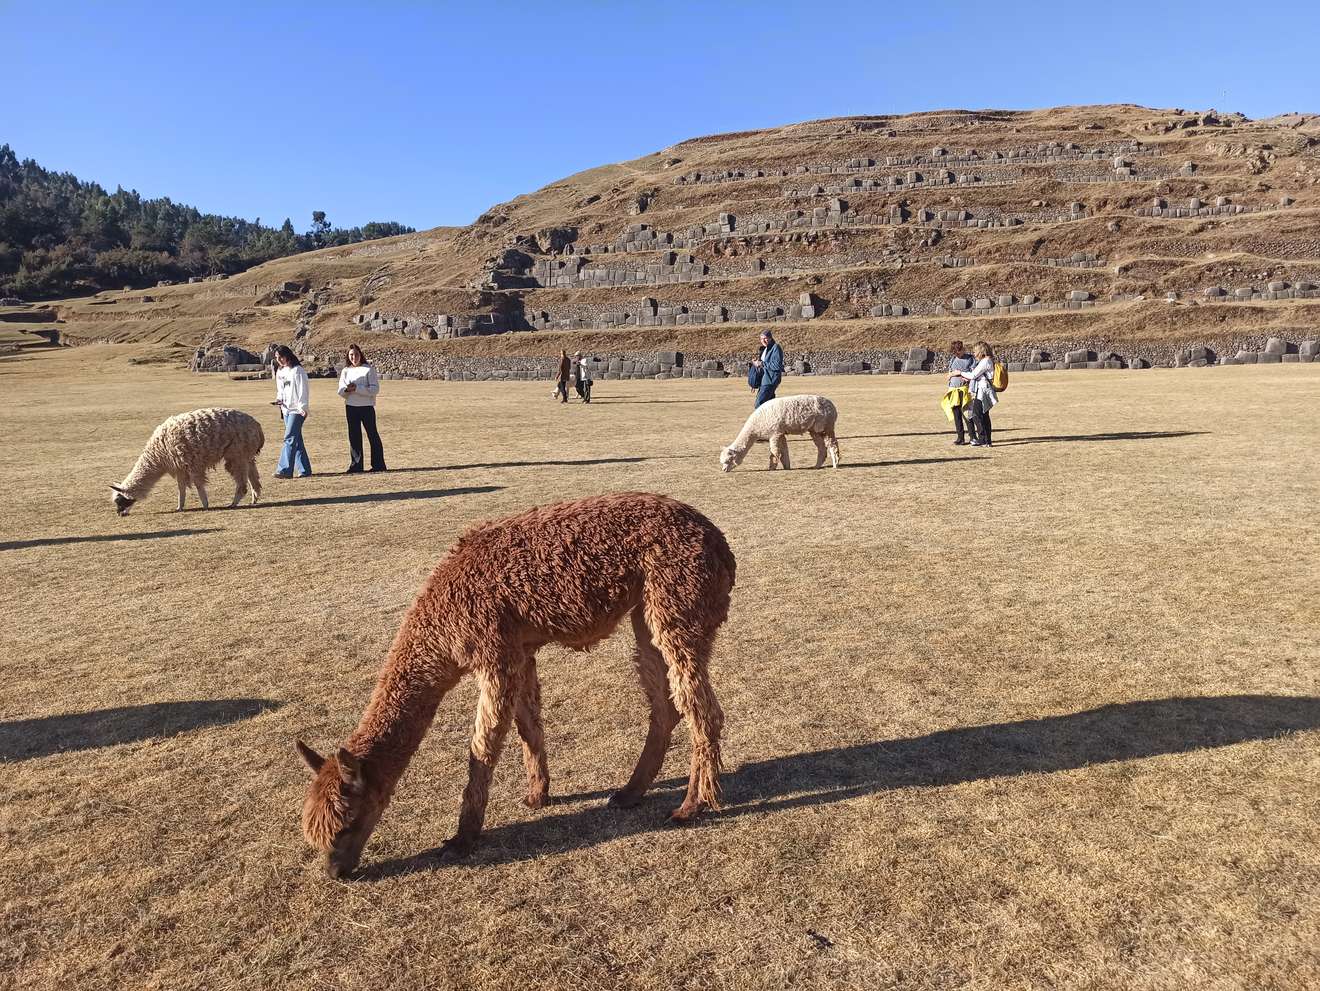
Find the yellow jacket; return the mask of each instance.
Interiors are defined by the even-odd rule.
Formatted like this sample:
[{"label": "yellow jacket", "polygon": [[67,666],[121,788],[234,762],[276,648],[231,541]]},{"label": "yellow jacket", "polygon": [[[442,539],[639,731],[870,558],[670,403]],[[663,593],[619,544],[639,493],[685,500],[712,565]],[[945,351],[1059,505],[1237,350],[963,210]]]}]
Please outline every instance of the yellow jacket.
[{"label": "yellow jacket", "polygon": [[949,423],[954,421],[954,411],[970,405],[971,399],[968,388],[964,386],[959,386],[948,390],[941,401],[941,406]]}]

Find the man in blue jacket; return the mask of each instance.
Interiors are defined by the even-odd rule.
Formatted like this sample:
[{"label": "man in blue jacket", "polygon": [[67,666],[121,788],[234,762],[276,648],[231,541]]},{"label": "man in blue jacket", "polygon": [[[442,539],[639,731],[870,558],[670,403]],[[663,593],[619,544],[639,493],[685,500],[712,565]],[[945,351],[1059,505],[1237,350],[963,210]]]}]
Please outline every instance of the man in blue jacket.
[{"label": "man in blue jacket", "polygon": [[774,339],[770,330],[761,332],[760,341],[762,348],[759,358],[755,359],[752,364],[759,372],[759,385],[754,405],[754,409],[774,397],[784,371],[784,359],[782,349]]}]

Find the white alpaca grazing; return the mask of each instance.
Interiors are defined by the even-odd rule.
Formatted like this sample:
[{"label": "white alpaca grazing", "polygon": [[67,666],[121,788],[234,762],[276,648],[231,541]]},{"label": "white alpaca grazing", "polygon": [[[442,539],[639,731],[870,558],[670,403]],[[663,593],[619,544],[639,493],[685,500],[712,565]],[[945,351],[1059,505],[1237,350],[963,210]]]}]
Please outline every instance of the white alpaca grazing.
[{"label": "white alpaca grazing", "polygon": [[839,453],[835,432],[837,409],[829,399],[817,395],[799,395],[772,399],[754,410],[733,443],[723,450],[720,458],[722,470],[728,472],[740,464],[755,443],[766,440],[770,446],[770,469],[781,467],[786,470],[790,468],[787,435],[810,434],[817,448],[816,469],[823,466],[827,450],[834,469],[839,465]]},{"label": "white alpaca grazing", "polygon": [[258,502],[261,487],[256,458],[264,443],[263,431],[255,418],[239,410],[222,408],[207,408],[179,414],[168,419],[156,428],[132,470],[120,484],[111,484],[113,502],[119,515],[126,516],[134,502],[145,497],[163,476],[170,475],[176,480],[178,488],[178,510],[184,509],[186,489],[190,483],[195,488],[203,508],[209,508],[205,485],[208,469],[222,461],[237,485],[231,507],[236,506],[251,487],[251,503]]}]

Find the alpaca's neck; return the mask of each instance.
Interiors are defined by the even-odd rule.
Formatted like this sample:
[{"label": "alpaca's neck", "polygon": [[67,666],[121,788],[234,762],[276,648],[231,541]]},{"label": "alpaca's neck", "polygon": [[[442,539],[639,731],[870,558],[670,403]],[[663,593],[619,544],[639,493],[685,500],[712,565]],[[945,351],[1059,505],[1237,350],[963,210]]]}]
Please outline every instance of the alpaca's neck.
[{"label": "alpaca's neck", "polygon": [[744,455],[749,451],[756,441],[754,430],[750,423],[744,426],[735,440],[730,446],[730,449]]},{"label": "alpaca's neck", "polygon": [[429,728],[442,697],[458,681],[460,670],[445,656],[439,656],[435,645],[427,642],[410,621],[406,621],[389,653],[370,701],[357,727],[344,745],[349,751],[364,760],[374,779],[387,797],[392,792]]},{"label": "alpaca's neck", "polygon": [[148,452],[144,452],[138,459],[133,468],[119,486],[129,497],[135,500],[143,499],[165,473],[164,469],[150,456]]}]

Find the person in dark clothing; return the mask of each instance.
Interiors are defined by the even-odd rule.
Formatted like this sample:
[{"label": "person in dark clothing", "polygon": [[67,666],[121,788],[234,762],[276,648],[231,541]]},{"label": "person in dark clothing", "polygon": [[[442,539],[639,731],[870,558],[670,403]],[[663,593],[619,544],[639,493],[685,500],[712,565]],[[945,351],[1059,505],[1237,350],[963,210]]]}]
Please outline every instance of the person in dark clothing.
[{"label": "person in dark clothing", "polygon": [[[967,390],[966,380],[959,373],[972,370],[976,360],[966,352],[963,342],[958,340],[950,344],[950,359],[948,365],[949,377],[947,383],[946,404],[956,429],[955,445],[963,445],[967,443],[964,428],[964,410],[969,413],[971,400]],[[970,422],[967,429],[972,435],[970,439],[975,440],[974,426]]]},{"label": "person in dark clothing", "polygon": [[581,361],[582,356],[579,350],[570,360],[570,369],[571,377],[575,392],[585,401],[585,397]]},{"label": "person in dark clothing", "polygon": [[568,383],[571,373],[573,364],[565,349],[561,349],[561,356],[558,371],[558,383],[556,393],[564,405],[568,403]]},{"label": "person in dark clothing", "polygon": [[770,330],[761,332],[760,341],[762,349],[759,357],[753,360],[752,365],[760,373],[756,377],[758,381],[754,408],[773,398],[784,373],[784,359],[782,349],[774,339]]}]

